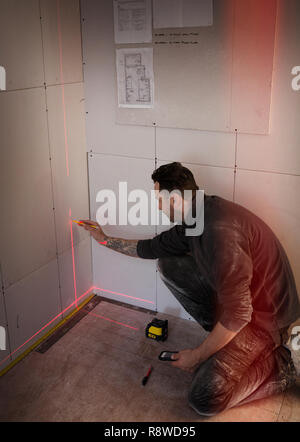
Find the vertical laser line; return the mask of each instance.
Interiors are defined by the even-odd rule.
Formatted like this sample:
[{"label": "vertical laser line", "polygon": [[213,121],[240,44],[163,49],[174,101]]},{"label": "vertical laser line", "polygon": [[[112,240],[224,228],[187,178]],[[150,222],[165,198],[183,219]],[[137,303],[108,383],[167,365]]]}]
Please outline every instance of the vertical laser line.
[{"label": "vertical laser line", "polygon": [[69,213],[70,221],[69,219],[70,224],[71,242],[72,258],[73,272],[73,276],[74,290],[76,307],[77,309],[77,289],[76,282],[75,263],[75,259],[74,248],[73,233],[73,229],[71,217],[71,208],[69,209]]},{"label": "vertical laser line", "polygon": [[63,115],[64,123],[64,129],[65,149],[66,163],[67,173],[68,178],[69,176],[69,153],[68,142],[67,131],[66,116],[65,95],[64,80],[63,69],[63,65],[62,42],[61,24],[60,7],[60,0],[57,0],[57,17],[58,37],[59,47],[60,69],[60,78],[62,94]]}]

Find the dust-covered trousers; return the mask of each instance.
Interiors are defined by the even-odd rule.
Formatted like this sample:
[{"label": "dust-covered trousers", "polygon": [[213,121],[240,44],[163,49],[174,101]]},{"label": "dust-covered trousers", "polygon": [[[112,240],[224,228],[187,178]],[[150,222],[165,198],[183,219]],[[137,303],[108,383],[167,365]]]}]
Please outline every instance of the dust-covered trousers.
[{"label": "dust-covered trousers", "polygon": [[[296,373],[291,357],[290,351],[282,345],[286,342],[287,328],[280,330],[281,343],[276,342],[268,332],[254,325],[250,322],[226,345],[201,364],[195,372],[188,396],[189,405],[201,415],[212,416],[226,409],[282,392],[295,383]],[[162,280],[187,312],[207,331],[211,331],[216,323],[216,295],[211,288],[200,274],[193,257],[188,255],[159,258],[156,264]]]}]

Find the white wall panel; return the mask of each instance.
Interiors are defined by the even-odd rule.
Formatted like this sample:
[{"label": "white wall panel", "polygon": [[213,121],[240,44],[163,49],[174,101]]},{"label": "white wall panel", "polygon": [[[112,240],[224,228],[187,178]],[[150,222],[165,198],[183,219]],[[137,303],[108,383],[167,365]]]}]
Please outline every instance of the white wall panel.
[{"label": "white wall panel", "polygon": [[256,134],[269,134],[270,105],[272,82],[274,47],[275,31],[277,7],[277,0],[249,0],[245,1],[235,0],[233,51],[232,80],[231,119],[230,125],[232,130],[236,129],[240,132]]},{"label": "white wall panel", "polygon": [[[127,182],[128,194],[133,190],[138,189],[145,191],[147,193],[149,204],[148,208],[150,213],[150,191],[154,189],[154,185],[151,176],[155,168],[153,160],[130,158],[113,156],[109,156],[98,154],[89,154],[90,190],[90,195],[91,215],[95,218],[97,209],[102,204],[96,202],[96,198],[98,191],[108,189],[115,191],[117,202],[117,222],[119,217],[119,182]],[[129,224],[127,225],[111,225],[104,226],[105,233],[114,236],[121,235],[125,238],[141,238],[145,235],[151,235],[155,230],[154,226],[139,225],[135,226]],[[132,205],[132,203],[128,203],[128,210]]]},{"label": "white wall panel", "polygon": [[215,132],[208,132],[179,129],[157,128],[156,135],[157,156],[159,160],[168,160],[206,165],[234,167],[235,159],[235,134]]},{"label": "white wall panel", "polygon": [[0,253],[2,265],[4,284],[7,287],[49,262],[56,257],[56,253],[51,182],[46,114],[45,109],[45,92],[43,88],[36,89],[1,93],[0,106],[1,141],[0,162],[0,190],[1,212]]},{"label": "white wall panel", "polygon": [[264,220],[271,228],[277,236],[285,249],[294,272],[298,289],[300,295],[300,272],[298,264],[300,260],[300,249],[299,230],[300,208],[299,202],[300,184],[300,177],[281,174],[237,170],[236,202],[246,207]]},{"label": "white wall panel", "polygon": [[[103,291],[101,295],[124,302],[152,309],[156,308],[155,293],[155,261],[130,257],[101,246],[92,239],[94,286],[133,297],[131,298]],[[96,202],[96,195],[100,189],[110,189],[115,191],[118,205],[119,197],[118,187],[120,182],[126,181],[128,185],[128,193],[135,189],[144,189],[148,194],[153,187],[151,175],[154,169],[154,162],[144,159],[137,159],[121,157],[110,157],[98,154],[89,155],[90,185],[91,217],[95,220],[97,208],[102,204]],[[155,235],[155,226],[141,226],[124,225],[116,226],[103,226],[104,232],[113,237],[137,239],[150,238]],[[146,302],[132,298],[139,298],[150,301]],[[130,202],[128,206],[130,208],[132,204]]]},{"label": "white wall panel", "polygon": [[[62,309],[64,310],[71,306],[64,314],[65,317],[74,310],[76,306],[76,300],[80,299],[77,303],[78,305],[83,302],[85,298],[91,295],[94,291],[91,291],[82,297],[82,295],[92,287],[92,270],[91,247],[91,239],[87,238],[75,246],[73,252],[71,248],[58,256],[61,292],[62,304]],[[73,235],[75,231],[81,229],[80,227],[73,223]],[[75,282],[74,279],[73,254],[74,252]]]},{"label": "white wall panel", "polygon": [[238,135],[237,163],[239,167],[248,169],[274,171],[295,174],[300,174],[300,155],[299,148],[300,128],[299,124],[300,118],[300,91],[293,91],[291,84],[293,77],[291,73],[292,68],[300,64],[299,56],[300,52],[300,2],[296,0],[278,0],[278,11],[276,43],[274,65],[274,77],[272,93],[272,101],[270,131],[270,136]]},{"label": "white wall panel", "polygon": [[[71,246],[69,219],[69,209],[71,208],[72,219],[83,219],[89,217],[88,193],[87,162],[84,111],[84,95],[82,83],[63,85],[63,87],[55,86],[47,87],[47,93],[49,130],[52,171],[53,175],[55,216],[57,238],[58,244],[58,253],[68,250]],[[87,232],[83,229],[79,229],[74,232],[74,244],[88,237]]]},{"label": "white wall panel", "polygon": [[45,326],[61,312],[61,307],[59,293],[58,268],[57,260],[54,260],[7,289],[5,295],[10,337],[12,352],[12,360],[21,354],[37,340],[44,335],[62,319],[61,315],[45,328]]},{"label": "white wall panel", "polygon": [[100,246],[94,239],[92,242],[93,264],[95,292],[102,296],[122,302],[152,310],[156,310],[155,268],[155,261],[126,256],[110,249]]},{"label": "white wall panel", "polygon": [[2,0],[0,4],[0,64],[6,69],[7,85],[6,89],[10,90],[42,86],[44,82],[43,59],[39,4],[39,0]]},{"label": "white wall panel", "polygon": [[80,22],[80,11],[79,0],[41,0],[42,30],[43,28],[43,42],[45,61],[45,67],[46,83],[49,85],[64,83],[79,82],[83,80],[82,63],[81,37]]}]

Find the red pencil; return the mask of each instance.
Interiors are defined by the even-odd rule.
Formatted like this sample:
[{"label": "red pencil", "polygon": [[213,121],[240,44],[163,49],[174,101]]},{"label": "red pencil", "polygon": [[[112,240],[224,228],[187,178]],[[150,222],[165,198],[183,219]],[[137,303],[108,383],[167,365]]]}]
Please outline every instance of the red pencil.
[{"label": "red pencil", "polygon": [[153,368],[151,365],[146,375],[143,379],[142,381],[142,385],[145,386],[148,380],[153,369]]}]

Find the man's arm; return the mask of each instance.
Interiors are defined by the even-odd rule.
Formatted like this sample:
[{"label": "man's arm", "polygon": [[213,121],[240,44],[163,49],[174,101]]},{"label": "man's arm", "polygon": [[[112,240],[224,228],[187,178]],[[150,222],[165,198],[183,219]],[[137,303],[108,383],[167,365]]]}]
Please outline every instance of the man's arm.
[{"label": "man's arm", "polygon": [[106,236],[104,241],[106,241],[106,247],[132,257],[138,257],[137,250],[137,246],[138,240],[130,240],[118,238],[114,238]]},{"label": "man's arm", "polygon": [[[89,231],[92,237],[99,243],[111,249],[132,257],[138,257],[137,250],[137,246],[138,240],[130,240],[119,238],[115,238],[107,236],[103,231],[101,227],[97,222],[88,220],[81,220],[82,224],[81,225],[85,230]],[[97,229],[91,227],[92,225],[97,226]]]},{"label": "man's arm", "polygon": [[219,321],[214,328],[204,341],[200,345],[200,346],[194,349],[189,349],[181,351],[177,354],[174,354],[174,362],[171,363],[175,367],[180,368],[186,371],[193,372],[197,366],[206,360],[211,356],[221,349],[231,341],[238,333],[233,331],[226,329]]},{"label": "man's arm", "polygon": [[201,362],[207,359],[226,345],[238,334],[236,332],[226,329],[219,321],[214,328],[204,341],[202,342],[200,346],[195,349],[195,353],[200,363]]}]

